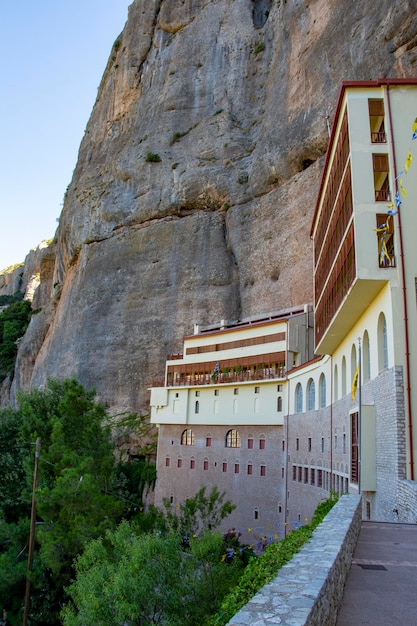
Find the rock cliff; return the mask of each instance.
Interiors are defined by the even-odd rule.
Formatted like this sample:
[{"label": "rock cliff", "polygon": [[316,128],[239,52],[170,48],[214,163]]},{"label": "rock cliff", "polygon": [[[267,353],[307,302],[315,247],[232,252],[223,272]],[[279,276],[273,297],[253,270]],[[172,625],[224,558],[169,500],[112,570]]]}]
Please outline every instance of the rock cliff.
[{"label": "rock cliff", "polygon": [[43,310],[33,317],[19,351],[11,398],[19,388],[42,385],[48,377],[75,376],[88,387],[94,386],[111,411],[134,410],[147,411],[148,387],[163,376],[166,353],[181,351],[183,335],[192,333],[194,322],[207,325],[223,318],[234,319],[312,301],[312,252],[309,229],[335,102],[342,81],[415,76],[417,64],[417,16],[415,0],[361,0],[133,0],[124,30],[112,47],[64,205],[53,246],[43,260],[44,273],[34,299]]}]

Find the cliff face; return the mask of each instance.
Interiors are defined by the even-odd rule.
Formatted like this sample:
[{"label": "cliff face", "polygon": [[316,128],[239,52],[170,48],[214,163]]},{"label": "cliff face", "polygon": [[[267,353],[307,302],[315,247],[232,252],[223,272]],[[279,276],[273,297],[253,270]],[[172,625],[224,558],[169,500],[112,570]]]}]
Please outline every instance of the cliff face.
[{"label": "cliff face", "polygon": [[207,325],[223,318],[234,319],[312,301],[312,252],[309,229],[335,102],[341,81],[415,76],[417,64],[417,17],[414,0],[349,1],[343,0],[133,0],[124,31],[113,46],[65,200],[53,249],[54,265],[52,278],[50,258],[37,297],[44,308],[33,318],[19,352],[12,396],[18,388],[43,385],[48,377],[76,376],[86,387],[94,386],[110,410],[147,410],[148,386],[163,376],[166,353],[181,351],[183,335],[192,333],[194,322]]}]

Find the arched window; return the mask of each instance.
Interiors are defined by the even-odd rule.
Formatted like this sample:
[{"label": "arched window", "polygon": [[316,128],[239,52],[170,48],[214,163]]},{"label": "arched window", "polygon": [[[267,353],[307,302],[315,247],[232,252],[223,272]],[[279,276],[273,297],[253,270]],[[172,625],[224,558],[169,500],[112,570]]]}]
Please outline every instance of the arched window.
[{"label": "arched window", "polygon": [[319,404],[320,408],[324,408],[326,405],[326,379],[324,374],[323,372],[320,376],[319,381]]},{"label": "arched window", "polygon": [[295,390],[295,409],[296,413],[301,413],[303,410],[303,392],[301,383],[297,383]]},{"label": "arched window", "polygon": [[194,434],[192,430],[191,429],[187,429],[183,431],[181,438],[181,445],[186,445],[190,446],[194,445]]},{"label": "arched window", "polygon": [[278,412],[282,412],[282,396],[278,396],[277,401],[277,410]]},{"label": "arched window", "polygon": [[381,311],[378,321],[377,335],[378,337],[378,367],[379,373],[388,367],[388,351],[387,328],[385,316]]},{"label": "arched window", "polygon": [[199,402],[197,399],[195,402],[195,414],[198,414],[199,412],[200,404],[199,406]]},{"label": "arched window", "polygon": [[241,446],[240,434],[239,433],[236,429],[232,429],[227,432],[226,437],[226,447],[232,448],[236,448]]},{"label": "arched window", "polygon": [[362,354],[362,376],[364,382],[370,380],[370,351],[369,336],[367,331],[365,331],[363,336],[362,347],[363,345]]},{"label": "arched window", "polygon": [[351,375],[350,380],[353,381],[358,363],[356,345],[352,343],[351,354]]},{"label": "arched window", "polygon": [[338,381],[338,371],[337,364],[335,364],[334,369],[333,387],[333,391],[334,401],[337,401],[339,398],[339,393],[338,388],[339,390]]},{"label": "arched window", "polygon": [[343,398],[346,394],[346,377],[347,373],[346,372],[346,359],[344,355],[342,359],[341,374],[342,392],[342,396]]},{"label": "arched window", "polygon": [[309,379],[309,380],[307,384],[307,406],[308,410],[314,410],[315,408],[315,384],[313,379]]}]

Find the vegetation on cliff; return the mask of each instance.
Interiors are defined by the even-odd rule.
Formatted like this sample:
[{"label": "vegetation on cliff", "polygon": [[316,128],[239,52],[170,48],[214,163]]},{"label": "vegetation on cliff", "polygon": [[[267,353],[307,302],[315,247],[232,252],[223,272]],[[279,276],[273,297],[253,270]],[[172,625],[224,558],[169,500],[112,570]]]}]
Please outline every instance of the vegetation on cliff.
[{"label": "vegetation on cliff", "polygon": [[23,293],[18,292],[12,296],[4,295],[0,297],[0,306],[8,306],[0,314],[0,384],[8,375],[13,378],[14,369],[18,347],[18,341],[24,334],[28,326],[32,313],[31,304],[27,300],[23,301]]}]

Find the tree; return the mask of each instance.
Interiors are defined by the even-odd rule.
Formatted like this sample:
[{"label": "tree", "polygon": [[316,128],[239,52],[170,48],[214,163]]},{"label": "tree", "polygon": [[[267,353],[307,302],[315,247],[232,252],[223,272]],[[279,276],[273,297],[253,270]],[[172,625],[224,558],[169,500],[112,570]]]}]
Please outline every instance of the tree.
[{"label": "tree", "polygon": [[32,313],[30,301],[18,301],[10,304],[0,315],[0,382],[4,380],[7,375],[12,375],[14,368],[17,352],[17,340],[25,334]]},{"label": "tree", "polygon": [[166,522],[169,528],[177,530],[184,536],[190,537],[194,535],[200,534],[207,530],[214,530],[220,526],[221,521],[229,515],[237,507],[228,500],[225,501],[225,492],[220,493],[217,486],[213,487],[210,493],[206,496],[206,487],[204,486],[191,498],[186,499],[184,503],[180,505],[179,509],[174,510],[169,500],[164,498],[165,516]]},{"label": "tree", "polygon": [[222,534],[208,532],[197,538],[191,538],[189,547],[185,549],[180,535],[172,530],[165,535],[160,533],[138,534],[134,524],[125,521],[114,531],[107,531],[106,537],[90,542],[76,563],[76,578],[68,590],[73,601],[63,609],[62,618],[65,626],[112,626],[116,624],[149,626],[157,624],[168,624],[172,626],[201,626],[205,617],[218,607],[224,595],[235,584],[241,572],[241,564],[237,561],[227,565],[225,558],[225,549]]},{"label": "tree", "polygon": [[127,507],[124,499],[119,497],[115,455],[107,413],[102,405],[94,401],[94,391],[86,391],[76,380],[50,381],[45,390],[34,390],[19,396],[19,409],[0,412],[0,451],[9,445],[11,453],[5,456],[6,471],[0,480],[0,517],[0,612],[2,606],[8,610],[8,623],[19,623],[18,610],[12,604],[12,598],[18,597],[24,581],[27,547],[33,472],[33,443],[40,436],[41,446],[37,500],[36,544],[32,585],[30,624],[56,624],[65,594],[64,588],[74,574],[73,561],[91,539],[101,536],[107,529],[114,528],[123,516]]}]

